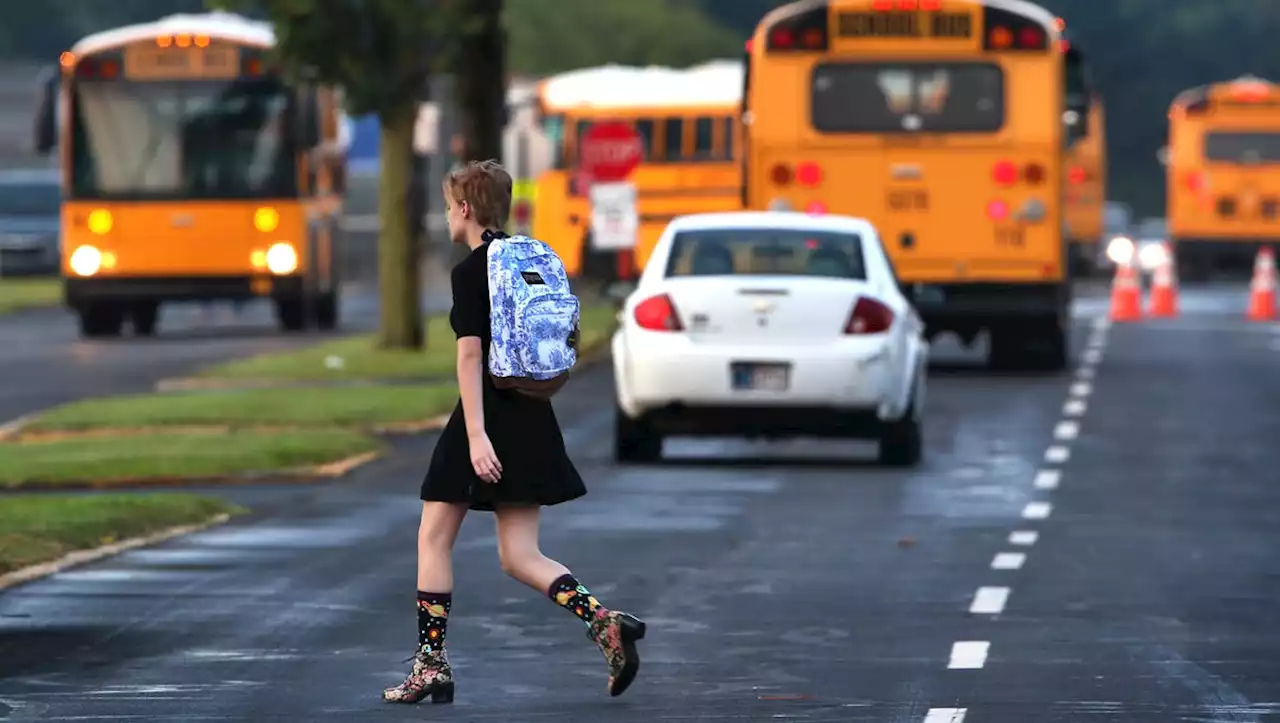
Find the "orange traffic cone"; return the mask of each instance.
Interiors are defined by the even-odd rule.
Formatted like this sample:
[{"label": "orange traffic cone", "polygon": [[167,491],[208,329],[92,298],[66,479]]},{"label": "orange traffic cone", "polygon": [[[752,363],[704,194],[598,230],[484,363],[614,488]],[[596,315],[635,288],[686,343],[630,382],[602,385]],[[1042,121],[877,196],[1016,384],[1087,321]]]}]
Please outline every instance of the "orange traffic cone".
[{"label": "orange traffic cone", "polygon": [[1257,254],[1250,286],[1250,295],[1248,312],[1247,316],[1249,320],[1258,321],[1271,321],[1277,319],[1276,300],[1276,271],[1274,254],[1270,248],[1263,247]]},{"label": "orange traffic cone", "polygon": [[1153,272],[1149,310],[1149,316],[1160,318],[1169,318],[1176,317],[1178,313],[1177,289],[1176,274],[1170,248],[1166,243],[1164,247],[1166,252],[1161,262]]},{"label": "orange traffic cone", "polygon": [[1142,317],[1141,304],[1141,290],[1133,266],[1129,264],[1118,264],[1112,286],[1110,316],[1111,321],[1131,321],[1138,320]]}]

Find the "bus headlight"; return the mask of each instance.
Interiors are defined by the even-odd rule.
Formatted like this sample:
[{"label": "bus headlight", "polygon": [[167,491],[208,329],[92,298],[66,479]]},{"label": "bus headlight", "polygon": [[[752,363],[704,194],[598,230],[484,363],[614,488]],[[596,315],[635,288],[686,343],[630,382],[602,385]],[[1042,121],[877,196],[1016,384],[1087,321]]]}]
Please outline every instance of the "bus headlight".
[{"label": "bus headlight", "polygon": [[1168,251],[1165,245],[1161,243],[1143,243],[1138,250],[1138,256],[1139,266],[1146,271],[1152,271],[1165,264],[1171,262]]},{"label": "bus headlight", "polygon": [[69,265],[72,271],[79,276],[86,277],[96,274],[102,267],[102,253],[96,248],[92,246],[79,246],[72,254],[69,260]]},{"label": "bus headlight", "polygon": [[111,231],[113,227],[113,216],[107,209],[95,209],[89,213],[86,222],[87,226],[91,233],[98,235],[105,235]]},{"label": "bus headlight", "polygon": [[1107,258],[1113,263],[1120,266],[1127,266],[1132,262],[1135,254],[1135,248],[1132,240],[1126,237],[1119,236],[1112,239],[1108,244],[1106,251]]},{"label": "bus headlight", "polygon": [[281,275],[292,273],[298,269],[298,256],[293,246],[287,243],[282,242],[272,245],[268,250],[266,256],[266,264],[269,271],[274,274]]}]

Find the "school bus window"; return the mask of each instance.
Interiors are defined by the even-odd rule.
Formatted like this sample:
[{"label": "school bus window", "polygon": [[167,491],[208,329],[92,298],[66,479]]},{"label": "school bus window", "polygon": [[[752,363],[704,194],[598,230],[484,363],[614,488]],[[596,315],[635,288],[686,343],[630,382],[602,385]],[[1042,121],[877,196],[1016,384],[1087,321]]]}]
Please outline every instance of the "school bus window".
[{"label": "school bus window", "polygon": [[642,159],[648,161],[652,158],[654,143],[654,121],[647,119],[639,119],[634,122],[634,126],[637,133],[640,136],[642,145]]},{"label": "school bus window", "polygon": [[1204,157],[1211,162],[1241,164],[1273,164],[1280,163],[1280,133],[1254,132],[1250,133],[1236,132],[1211,132],[1206,134],[1204,141]]},{"label": "school bus window", "polygon": [[837,62],[820,64],[813,70],[811,88],[811,124],[822,133],[967,132],[996,132],[1003,126],[1005,113],[1003,72],[997,65],[988,63],[860,63]]},{"label": "school bus window", "polygon": [[664,159],[668,161],[681,161],[684,157],[684,146],[683,142],[684,120],[680,118],[667,118],[664,124]]},{"label": "school bus window", "polygon": [[694,137],[693,158],[699,160],[709,160],[715,158],[715,149],[714,136],[715,124],[713,119],[708,117],[701,117],[694,120]]},{"label": "school bus window", "polygon": [[[81,141],[72,144],[72,196],[79,198],[240,198],[285,197],[297,195],[298,178],[288,125],[289,91],[274,77],[191,83],[178,95],[168,83],[120,81],[83,81],[76,84],[70,118],[73,138]],[[134,109],[129,124],[117,124],[121,107]]]},{"label": "school bus window", "polygon": [[543,121],[543,131],[553,151],[552,165],[556,169],[566,169],[566,154],[564,130],[565,120],[563,115],[548,115]]}]

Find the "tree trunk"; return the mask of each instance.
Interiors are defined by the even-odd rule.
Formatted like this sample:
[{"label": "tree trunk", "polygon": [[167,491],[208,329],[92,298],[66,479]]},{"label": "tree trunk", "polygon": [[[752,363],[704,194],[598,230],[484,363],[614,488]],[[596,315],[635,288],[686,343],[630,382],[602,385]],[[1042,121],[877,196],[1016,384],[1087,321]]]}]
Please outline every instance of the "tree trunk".
[{"label": "tree trunk", "polygon": [[464,160],[502,159],[502,137],[506,119],[506,42],[501,20],[504,0],[467,0],[464,6],[469,16],[467,20],[477,28],[476,32],[468,35],[461,50],[457,72],[458,101],[464,140]]},{"label": "tree trunk", "polygon": [[416,100],[381,116],[379,200],[380,225],[378,255],[380,302],[380,347],[396,349],[421,349],[425,342],[420,300],[419,252],[411,230],[409,194],[413,162],[413,134],[417,108]]}]

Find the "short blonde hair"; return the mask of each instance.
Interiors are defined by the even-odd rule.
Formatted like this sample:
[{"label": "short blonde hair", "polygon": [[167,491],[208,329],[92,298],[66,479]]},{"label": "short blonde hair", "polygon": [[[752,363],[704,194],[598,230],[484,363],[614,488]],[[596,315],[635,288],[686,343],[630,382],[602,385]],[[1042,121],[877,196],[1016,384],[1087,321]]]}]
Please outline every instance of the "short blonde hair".
[{"label": "short blonde hair", "polygon": [[470,161],[464,166],[449,172],[444,181],[444,190],[457,203],[466,202],[471,208],[474,219],[482,228],[501,229],[506,226],[511,210],[513,181],[511,176],[497,160]]}]

